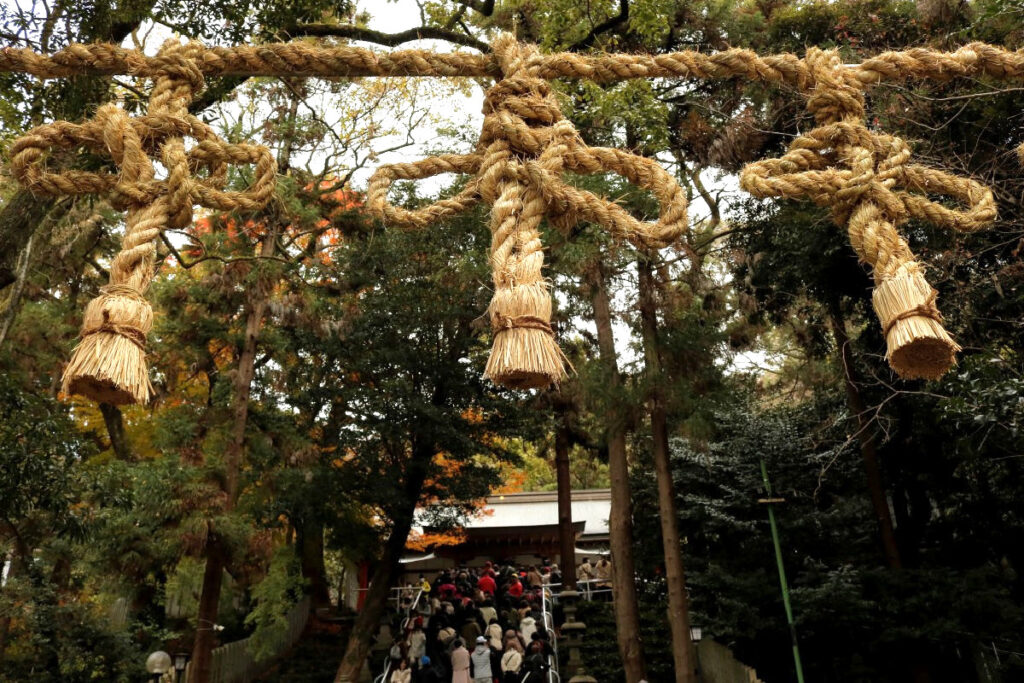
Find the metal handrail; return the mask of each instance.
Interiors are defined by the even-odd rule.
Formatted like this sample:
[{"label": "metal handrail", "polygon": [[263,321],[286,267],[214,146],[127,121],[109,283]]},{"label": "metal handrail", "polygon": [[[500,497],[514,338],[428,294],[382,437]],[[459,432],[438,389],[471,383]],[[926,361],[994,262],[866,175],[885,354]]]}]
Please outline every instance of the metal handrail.
[{"label": "metal handrail", "polygon": [[[612,588],[592,588],[592,585],[599,583],[608,583],[603,579],[589,579],[585,580],[577,580],[576,590],[584,594],[586,600],[592,600],[594,595],[614,592]],[[546,588],[551,587],[562,587],[563,583],[548,583],[542,586]]]},{"label": "metal handrail", "polygon": [[550,600],[548,596],[548,592],[542,584],[541,590],[542,608],[542,618],[544,622],[545,629],[549,635],[550,641],[552,645],[553,655],[551,658],[554,662],[549,665],[548,676],[548,683],[552,683],[552,673],[557,678],[559,678],[557,671],[559,661],[558,656],[557,637],[554,637],[554,619],[553,614],[549,607]]},{"label": "metal handrail", "polygon": [[[413,613],[424,594],[422,587],[418,591],[413,601],[406,611],[405,616],[400,626],[402,634],[405,632]],[[390,655],[390,647],[389,649],[386,664],[383,673],[378,676],[374,679],[373,683],[382,683],[387,680],[392,664],[392,659]],[[404,588],[399,588],[394,590],[407,590]],[[399,593],[398,599],[401,598]]]},{"label": "metal handrail", "polygon": [[390,672],[391,664],[391,660],[389,655],[384,672],[375,678],[373,683],[382,683],[387,680],[388,675]]}]

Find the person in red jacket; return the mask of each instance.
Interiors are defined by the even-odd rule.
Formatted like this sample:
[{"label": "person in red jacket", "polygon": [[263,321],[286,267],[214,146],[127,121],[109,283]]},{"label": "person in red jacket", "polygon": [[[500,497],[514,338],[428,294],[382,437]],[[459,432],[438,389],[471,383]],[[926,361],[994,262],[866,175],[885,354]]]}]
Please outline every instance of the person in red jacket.
[{"label": "person in red jacket", "polygon": [[513,577],[512,581],[508,588],[508,594],[514,598],[519,598],[523,595],[524,589],[523,585],[520,581],[518,577]]},{"label": "person in red jacket", "polygon": [[493,597],[497,587],[495,581],[489,574],[485,573],[479,579],[477,583],[477,588],[484,593]]}]

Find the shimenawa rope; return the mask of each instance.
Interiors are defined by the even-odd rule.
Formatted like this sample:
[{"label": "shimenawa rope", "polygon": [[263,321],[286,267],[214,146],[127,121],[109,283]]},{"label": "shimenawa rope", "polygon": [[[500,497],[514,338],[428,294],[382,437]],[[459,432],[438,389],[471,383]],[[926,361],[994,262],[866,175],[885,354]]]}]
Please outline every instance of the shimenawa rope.
[{"label": "shimenawa rope", "polygon": [[[819,126],[794,140],[783,158],[751,163],[741,173],[741,187],[759,197],[805,198],[832,208],[836,224],[846,227],[855,252],[872,269],[876,285],[873,302],[888,343],[887,360],[902,378],[938,378],[953,364],[959,347],[942,327],[942,318],[935,304],[935,293],[896,226],[912,217],[964,232],[979,229],[995,220],[996,210],[992,192],[977,182],[907,162],[911,155],[908,146],[900,139],[868,130],[865,124],[864,95],[852,71],[844,68],[837,52],[810,49],[806,58],[816,84],[806,103]],[[912,192],[947,195],[967,205],[964,211],[953,210]]]},{"label": "shimenawa rope", "polygon": [[[482,200],[490,205],[495,292],[490,308],[495,345],[485,373],[496,381],[514,387],[540,387],[564,377],[563,357],[551,335],[551,299],[542,275],[543,253],[538,228],[544,216],[563,230],[581,220],[596,223],[643,247],[671,244],[686,228],[686,199],[676,180],[653,161],[614,149],[587,147],[561,113],[547,80],[576,77],[600,82],[657,77],[709,79],[735,78],[784,84],[805,93],[819,127],[796,139],[784,157],[748,165],[741,184],[755,195],[804,198],[832,207],[836,222],[847,227],[854,250],[873,270],[877,286],[873,299],[888,342],[890,363],[903,376],[937,377],[949,367],[958,348],[942,328],[935,295],[895,227],[910,216],[959,230],[976,230],[996,218],[991,192],[976,182],[908,163],[910,152],[903,140],[871,131],[864,123],[864,89],[878,82],[980,76],[1024,81],[1024,54],[976,42],[949,53],[920,48],[882,54],[846,68],[835,53],[811,49],[804,59],[788,54],[761,56],[742,48],[709,54],[683,52],[661,55],[545,55],[502,34],[487,55],[401,50],[383,54],[360,48],[299,43],[222,48],[170,42],[154,57],[112,45],[72,45],[49,57],[13,47],[0,49],[0,71],[20,71],[51,79],[79,74],[131,74],[155,79],[148,115],[132,119],[114,105],[102,106],[93,120],[80,125],[60,121],[31,131],[11,148],[14,175],[34,192],[53,195],[103,193],[128,213],[124,246],[111,268],[111,283],[87,309],[82,341],[65,376],[65,389],[116,402],[148,400],[150,388],[140,343],[152,325],[152,314],[142,295],[153,274],[154,239],[161,230],[188,224],[194,203],[221,210],[261,208],[273,193],[274,161],[264,147],[225,144],[203,123],[187,113],[187,103],[202,86],[204,75],[496,77],[485,101],[485,119],[477,148],[472,154],[435,156],[418,162],[380,167],[369,183],[368,207],[389,223],[416,229],[464,211]],[[657,223],[641,223],[616,204],[564,183],[564,172],[585,174],[614,172],[655,194],[662,208]],[[445,172],[472,175],[463,192],[413,212],[388,204],[387,193],[394,180],[423,178]],[[69,170],[55,174],[44,169],[48,151],[81,145],[111,156],[120,169],[117,175]],[[255,164],[256,181],[242,193],[223,192],[228,163]],[[915,193],[947,193],[969,208],[952,210]],[[155,180],[150,155],[158,151],[169,172],[165,180]],[[183,137],[199,141],[186,152]],[[194,177],[191,169],[206,169],[206,177]]]},{"label": "shimenawa rope", "polygon": [[[275,163],[267,148],[251,145],[230,145],[218,139],[210,127],[187,112],[188,103],[203,86],[203,74],[194,61],[201,46],[170,41],[152,61],[155,82],[146,115],[133,119],[113,103],[100,107],[94,119],[83,124],[60,122],[38,127],[15,142],[11,149],[11,168],[17,178],[34,193],[53,196],[98,193],[108,194],[114,207],[127,209],[125,233],[121,250],[110,264],[110,283],[86,307],[79,343],[64,373],[63,390],[66,394],[78,393],[98,401],[119,404],[148,401],[152,392],[145,356],[145,340],[153,324],[152,308],[143,295],[154,274],[155,240],[164,229],[183,228],[191,223],[194,203],[221,210],[256,209],[265,205],[275,189]],[[46,166],[50,150],[75,148],[84,145],[96,153],[109,155],[119,169],[117,174],[78,171],[50,172]],[[254,184],[242,193],[224,192],[228,163],[255,164]],[[157,181],[150,155],[159,152],[167,177]],[[186,135],[199,141],[190,151],[185,148]],[[194,177],[193,169],[205,169],[205,178]]]}]

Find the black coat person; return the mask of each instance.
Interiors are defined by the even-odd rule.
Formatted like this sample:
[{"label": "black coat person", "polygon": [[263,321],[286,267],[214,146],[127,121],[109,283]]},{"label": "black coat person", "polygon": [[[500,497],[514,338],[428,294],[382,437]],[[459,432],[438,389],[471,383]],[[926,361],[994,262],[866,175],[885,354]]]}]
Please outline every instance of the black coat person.
[{"label": "black coat person", "polygon": [[438,663],[431,661],[429,657],[425,657],[425,663],[422,659],[419,669],[414,672],[414,679],[415,683],[445,683],[447,677],[447,673],[443,666]]},{"label": "black coat person", "polygon": [[535,681],[538,683],[545,678],[550,668],[550,658],[554,652],[550,643],[540,636],[540,632],[535,632],[525,654],[523,666],[524,675],[522,681],[530,683]]}]

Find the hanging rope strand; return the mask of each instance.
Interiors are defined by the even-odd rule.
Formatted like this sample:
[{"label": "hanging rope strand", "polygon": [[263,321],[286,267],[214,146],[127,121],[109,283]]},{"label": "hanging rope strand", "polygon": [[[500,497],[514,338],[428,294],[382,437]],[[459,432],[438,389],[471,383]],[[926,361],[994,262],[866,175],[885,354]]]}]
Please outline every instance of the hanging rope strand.
[{"label": "hanging rope strand", "polygon": [[[938,378],[955,363],[955,354],[961,349],[944,330],[934,291],[924,278],[923,269],[896,228],[912,216],[957,230],[975,230],[991,223],[997,215],[991,192],[979,183],[908,163],[911,154],[907,144],[898,138],[870,131],[865,124],[864,95],[855,72],[842,67],[837,51],[810,50],[805,61],[814,75],[815,87],[806,102],[819,127],[796,139],[782,158],[749,164],[741,174],[741,187],[758,197],[805,198],[832,208],[835,223],[847,229],[853,250],[871,268],[876,285],[872,300],[888,344],[887,358],[896,372],[906,378]],[[964,211],[950,209],[907,190],[947,195],[967,206]]]},{"label": "hanging rope strand", "polygon": [[[11,168],[17,178],[32,192],[43,195],[109,194],[113,206],[126,210],[126,225],[121,249],[110,264],[110,283],[86,306],[80,340],[63,375],[63,391],[114,404],[147,403],[152,393],[145,357],[145,340],[153,325],[152,309],[144,295],[154,275],[157,236],[166,229],[184,228],[192,222],[194,203],[223,210],[252,209],[264,206],[274,191],[275,165],[268,149],[251,145],[229,145],[218,139],[212,129],[187,112],[190,101],[203,88],[203,74],[195,60],[203,49],[195,43],[183,45],[170,40],[150,62],[156,75],[147,115],[133,119],[113,103],[101,106],[93,120],[79,125],[60,122],[36,128],[14,143],[11,149]],[[51,150],[83,146],[111,158],[119,172],[49,171],[47,163]],[[241,193],[224,192],[228,163],[253,163],[256,169],[254,185]],[[167,178],[157,182],[151,157],[158,154],[167,172]],[[199,140],[192,150],[185,149],[185,136]],[[193,178],[193,170],[206,170],[204,179]]]},{"label": "hanging rope strand", "polygon": [[[367,206],[386,222],[416,229],[469,208],[481,200],[491,206],[491,259],[495,291],[489,308],[494,342],[484,375],[500,384],[514,388],[543,387],[564,379],[566,360],[555,341],[551,324],[552,302],[543,271],[544,254],[539,229],[544,218],[565,231],[582,220],[606,227],[613,235],[645,247],[662,247],[676,240],[686,228],[686,195],[672,176],[653,161],[618,150],[586,147],[571,123],[564,119],[548,81],[538,75],[544,62],[535,47],[522,45],[507,34],[494,41],[494,56],[503,75],[487,93],[484,105],[485,117],[476,151],[472,155],[434,157],[415,163],[380,167],[370,180]],[[582,174],[615,173],[652,192],[662,205],[658,222],[640,222],[615,203],[566,184],[562,176],[567,171]],[[411,212],[387,203],[388,190],[396,178],[417,179],[455,170],[475,176],[460,195]]]}]

